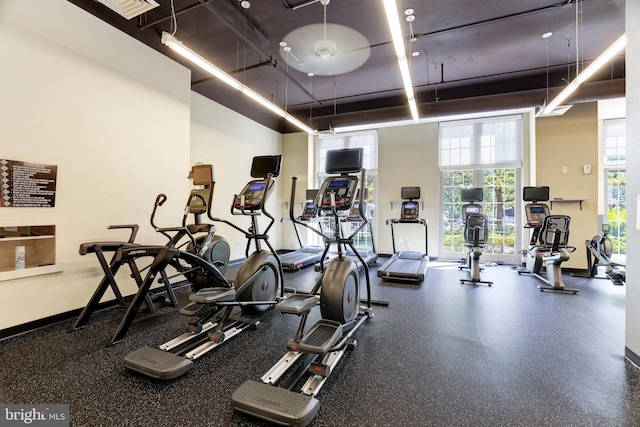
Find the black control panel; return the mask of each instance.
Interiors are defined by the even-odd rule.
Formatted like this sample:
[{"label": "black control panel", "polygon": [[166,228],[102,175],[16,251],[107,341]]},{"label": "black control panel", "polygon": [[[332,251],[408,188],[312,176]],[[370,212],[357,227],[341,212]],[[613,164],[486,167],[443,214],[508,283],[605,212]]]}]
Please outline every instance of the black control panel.
[{"label": "black control panel", "polygon": [[[233,207],[238,210],[251,211],[259,210],[263,202],[263,195],[265,195],[265,188],[267,184],[267,180],[251,180],[235,198]],[[273,188],[273,180],[267,193],[270,193]]]},{"label": "black control panel", "polygon": [[358,177],[354,176],[341,175],[341,176],[330,177],[326,178],[318,192],[315,203],[319,209],[326,210],[330,210],[332,206],[332,196],[334,197],[336,210],[342,211],[350,209],[355,201],[356,189],[358,182]]},{"label": "black control panel", "polygon": [[419,207],[418,202],[410,201],[406,201],[402,203],[401,210],[401,218],[400,216],[401,221],[413,220],[417,220],[419,216]]},{"label": "black control panel", "polygon": [[301,217],[302,220],[309,220],[315,218],[317,214],[318,210],[318,208],[315,202],[310,201],[305,204]]},{"label": "black control panel", "polygon": [[462,208],[463,212],[463,216],[466,221],[467,216],[474,215],[480,215],[483,213],[482,210],[482,206],[478,204],[464,204]]},{"label": "black control panel", "polygon": [[546,204],[536,203],[530,203],[525,206],[525,211],[527,223],[528,226],[541,226],[544,220],[544,218],[550,214],[549,208]]}]

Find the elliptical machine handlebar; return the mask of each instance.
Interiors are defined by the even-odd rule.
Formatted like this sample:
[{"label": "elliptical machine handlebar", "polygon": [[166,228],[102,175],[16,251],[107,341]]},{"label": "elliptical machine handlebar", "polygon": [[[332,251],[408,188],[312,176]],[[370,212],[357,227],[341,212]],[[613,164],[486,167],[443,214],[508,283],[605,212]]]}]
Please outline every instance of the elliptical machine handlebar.
[{"label": "elliptical machine handlebar", "polygon": [[139,227],[137,224],[128,224],[124,225],[111,225],[107,226],[107,229],[123,229],[127,228],[131,229],[131,233],[129,238],[128,243],[133,243],[137,234]]},{"label": "elliptical machine handlebar", "polygon": [[[351,239],[367,225],[368,221],[364,212],[364,192],[361,188],[365,182],[366,174],[366,169],[362,168],[360,171],[360,178],[359,176],[361,190],[358,195],[358,211],[361,221],[359,226],[353,230],[351,234],[345,239],[347,240]],[[301,221],[294,216],[295,195],[297,182],[297,177],[293,176],[292,179],[292,187],[289,208],[289,216],[292,222],[303,226],[317,234],[325,240],[329,238],[327,235],[316,229],[310,226],[305,222]],[[330,212],[337,220],[339,217],[334,191],[329,192],[330,202]],[[318,216],[322,210],[324,195],[319,193],[316,200],[320,200],[320,203],[316,203],[316,216]]]},{"label": "elliptical machine handlebar", "polygon": [[152,212],[150,218],[150,223],[154,230],[155,230],[166,236],[171,241],[171,236],[165,231],[160,229],[155,223],[155,218],[156,212],[158,207],[163,205],[167,201],[167,196],[161,192],[156,198]]}]

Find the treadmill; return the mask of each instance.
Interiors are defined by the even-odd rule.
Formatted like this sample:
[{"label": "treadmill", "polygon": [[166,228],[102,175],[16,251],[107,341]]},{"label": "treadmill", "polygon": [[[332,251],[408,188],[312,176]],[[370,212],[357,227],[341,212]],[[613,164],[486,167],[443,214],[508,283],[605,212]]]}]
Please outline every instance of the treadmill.
[{"label": "treadmill", "polygon": [[[324,246],[304,246],[298,230],[297,224],[293,221],[293,225],[300,248],[296,250],[280,255],[282,266],[284,271],[297,271],[310,265],[318,263],[322,259],[322,255],[324,251]],[[317,189],[314,190],[307,190],[306,195],[307,200],[302,214],[297,220],[308,222],[312,221],[316,211],[315,203],[314,201],[318,191]]]},{"label": "treadmill", "polygon": [[[391,226],[392,240],[393,249],[394,253],[388,261],[377,270],[377,275],[384,280],[390,280],[420,283],[424,281],[428,264],[428,240],[427,221],[419,218],[419,204],[413,200],[420,198],[420,187],[401,187],[401,198],[404,200],[401,207],[401,213],[400,218],[387,220],[387,224]],[[394,229],[394,224],[417,224],[425,226],[425,253],[414,251],[396,251]]]}]

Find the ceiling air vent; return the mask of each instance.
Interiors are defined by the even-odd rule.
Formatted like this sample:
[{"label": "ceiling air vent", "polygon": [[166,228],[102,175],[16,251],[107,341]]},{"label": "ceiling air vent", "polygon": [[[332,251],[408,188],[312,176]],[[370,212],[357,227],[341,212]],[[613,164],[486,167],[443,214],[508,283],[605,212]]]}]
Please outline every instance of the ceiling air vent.
[{"label": "ceiling air vent", "polygon": [[127,19],[130,19],[148,11],[160,5],[155,0],[96,0],[103,4]]}]

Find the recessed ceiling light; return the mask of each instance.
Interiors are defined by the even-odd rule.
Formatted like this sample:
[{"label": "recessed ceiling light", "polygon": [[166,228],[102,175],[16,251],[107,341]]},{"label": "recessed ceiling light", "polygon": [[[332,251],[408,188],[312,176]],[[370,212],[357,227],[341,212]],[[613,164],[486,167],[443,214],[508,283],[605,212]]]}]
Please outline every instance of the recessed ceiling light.
[{"label": "recessed ceiling light", "polygon": [[409,16],[405,16],[407,17],[405,18],[407,22],[413,22],[415,20],[415,16],[413,15],[407,15]]},{"label": "recessed ceiling light", "polygon": [[553,33],[551,32],[547,32],[543,34],[542,37],[542,38],[546,39],[552,36]]},{"label": "recessed ceiling light", "polygon": [[281,41],[280,43],[279,41],[279,46],[281,47],[285,47],[287,46],[287,42],[283,41]]},{"label": "recessed ceiling light", "polygon": [[310,77],[313,77],[314,75],[314,73],[312,72],[310,72],[306,74]]},{"label": "recessed ceiling light", "polygon": [[413,51],[412,54],[413,57],[416,57],[420,55],[420,52],[418,51]]},{"label": "recessed ceiling light", "polygon": [[404,15],[413,15],[414,13],[414,9],[410,8],[406,8],[408,9],[405,9],[404,13],[406,14]]},{"label": "recessed ceiling light", "polygon": [[249,1],[245,0],[244,0],[240,2],[242,8],[247,9],[251,7],[251,3]]}]

